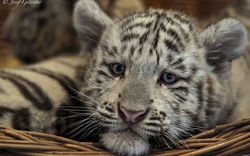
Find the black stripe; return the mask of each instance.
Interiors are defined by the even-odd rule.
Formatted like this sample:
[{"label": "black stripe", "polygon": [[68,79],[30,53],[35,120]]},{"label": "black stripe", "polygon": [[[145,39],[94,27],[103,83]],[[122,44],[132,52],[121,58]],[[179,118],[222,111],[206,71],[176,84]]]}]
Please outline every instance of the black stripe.
[{"label": "black stripe", "polygon": [[189,33],[187,33],[180,25],[180,30],[182,35],[183,35],[185,42],[186,45],[190,42],[191,38]]},{"label": "black stripe", "polygon": [[175,125],[177,125],[177,127],[180,127],[182,122],[180,119],[181,118],[177,118],[175,122]]},{"label": "black stripe", "polygon": [[167,115],[165,112],[161,111],[160,112],[160,116],[161,114],[164,118],[168,116]]},{"label": "black stripe", "polygon": [[165,33],[167,32],[165,25],[162,23],[161,22],[159,29]]},{"label": "black stripe", "polygon": [[156,49],[157,61],[157,66],[159,66],[160,62],[160,56],[158,51]]},{"label": "black stripe", "polygon": [[[104,54],[106,55],[104,56],[115,56],[115,52],[113,51],[114,50],[105,46],[107,48],[102,49],[103,53]],[[96,60],[94,59],[93,58],[92,62],[95,61],[94,63],[96,64]],[[105,50],[104,51],[104,49],[105,49]],[[94,67],[95,67],[95,66],[94,65]]]},{"label": "black stripe", "polygon": [[136,23],[132,25],[131,25],[124,29],[124,32],[130,31],[135,28],[150,28],[152,24],[152,22],[144,23],[140,22],[142,23]]},{"label": "black stripe", "polygon": [[153,54],[153,49],[150,49],[149,52],[150,56],[154,55]]},{"label": "black stripe", "polygon": [[145,27],[144,23],[140,22],[142,23],[137,23],[129,26],[123,31],[128,31],[138,27]]},{"label": "black stripe", "polygon": [[113,52],[117,54],[118,54],[118,48],[114,46],[113,45],[112,50]]},{"label": "black stripe", "polygon": [[[150,129],[146,129],[146,131],[148,131],[150,133],[159,135],[160,132],[157,130]],[[162,137],[162,136],[161,135],[161,137]],[[150,141],[150,143],[151,143],[151,142]]]},{"label": "black stripe", "polygon": [[107,60],[103,60],[101,63],[101,65],[105,67],[109,67],[111,65],[107,62],[105,61]]},{"label": "black stripe", "polygon": [[[104,113],[99,111],[98,113],[102,116],[107,118],[108,119],[117,119],[113,117],[108,114]],[[106,120],[105,119],[105,121],[106,121]]]},{"label": "black stripe", "polygon": [[175,90],[184,92],[186,94],[190,93],[189,92],[189,91],[188,87],[180,86],[179,87],[173,88]]},{"label": "black stripe", "polygon": [[103,81],[99,79],[96,79],[96,83],[98,84],[102,84]]},{"label": "black stripe", "polygon": [[99,75],[104,76],[109,78],[113,78],[105,72],[101,70],[99,70],[98,73]]},{"label": "black stripe", "polygon": [[184,73],[186,70],[186,66],[184,65],[180,65],[176,67],[173,67],[177,70],[182,70],[180,71]]},{"label": "black stripe", "polygon": [[103,105],[106,106],[109,104],[106,100],[104,103],[103,101]]},{"label": "black stripe", "polygon": [[161,121],[161,118],[159,117],[150,117],[149,120],[156,121]]},{"label": "black stripe", "polygon": [[184,102],[187,101],[186,97],[185,97],[182,95],[175,93],[175,97],[176,96],[178,101],[180,102]]},{"label": "black stripe", "polygon": [[178,58],[178,59],[170,64],[172,66],[178,65],[182,63],[183,63],[184,59],[182,58]]},{"label": "black stripe", "polygon": [[179,82],[181,80],[186,82],[187,83],[188,83],[193,80],[193,75],[191,73],[190,75],[179,77],[178,78]]},{"label": "black stripe", "polygon": [[172,64],[173,58],[174,57],[170,54],[168,54],[166,58],[166,60],[169,65]]},{"label": "black stripe", "polygon": [[[18,89],[22,95],[36,107],[39,109],[44,110],[51,110],[53,107],[53,105],[48,97],[42,90],[38,85],[20,76],[15,74],[6,72],[7,71],[1,71],[6,75],[1,75],[1,78],[6,79],[12,82]],[[35,94],[39,96],[40,98],[38,99],[28,88],[28,87],[32,88],[33,91],[34,89]],[[20,82],[26,83],[28,85],[24,85]]]},{"label": "black stripe", "polygon": [[185,109],[182,111],[190,117],[193,118],[196,116],[196,113],[194,113],[187,109]]},{"label": "black stripe", "polygon": [[130,41],[134,39],[137,39],[141,36],[138,34],[127,34],[123,36],[122,35],[121,41],[123,42]]},{"label": "black stripe", "polygon": [[189,30],[193,31],[194,27],[193,29],[192,20],[193,19],[187,18],[183,15],[182,15],[175,13],[174,16],[174,18],[178,20],[181,24],[185,24],[188,25]]},{"label": "black stripe", "polygon": [[113,109],[109,107],[105,107],[106,110],[111,113],[115,113],[114,109]]},{"label": "black stripe", "polygon": [[175,13],[174,16],[175,20],[176,19],[181,23],[188,24],[186,25],[191,25],[191,21],[192,20],[188,19],[182,15]]},{"label": "black stripe", "polygon": [[178,23],[171,18],[166,16],[164,18],[167,23],[171,25],[179,26],[180,27],[179,23]]},{"label": "black stripe", "polygon": [[156,32],[155,37],[152,44],[153,45],[153,49],[156,49],[158,45],[159,37],[160,30],[158,29]]},{"label": "black stripe", "polygon": [[160,20],[164,15],[164,14],[156,12],[154,14],[155,18],[155,22],[154,26],[153,31],[156,31],[158,26],[159,26]]},{"label": "black stripe", "polygon": [[[212,110],[215,106],[216,108],[216,104],[215,104],[216,102],[214,98],[215,95],[214,84],[213,80],[209,77],[208,76],[207,82],[208,86],[207,91],[208,91],[207,106],[205,114],[206,112],[206,116],[209,116],[214,114],[216,112]],[[218,103],[217,106],[219,105]]]},{"label": "black stripe", "polygon": [[127,46],[126,45],[122,45],[121,50],[119,50],[123,53],[127,50]]},{"label": "black stripe", "polygon": [[145,27],[149,29],[153,23],[154,22],[150,22],[146,24]]},{"label": "black stripe", "polygon": [[93,90],[89,89],[90,90],[85,90],[84,93],[84,95],[89,96],[90,96],[95,92],[97,91]]},{"label": "black stripe", "polygon": [[79,100],[76,100],[77,96],[78,97],[77,93],[72,89],[74,89],[78,90],[77,89],[75,82],[68,77],[64,75],[58,73],[54,73],[48,70],[43,68],[35,69],[30,68],[26,68],[26,70],[27,70],[38,73],[39,74],[46,76],[58,82],[71,97],[75,97],[73,98],[71,98],[71,103],[75,104],[79,104]]},{"label": "black stripe", "polygon": [[139,43],[140,45],[141,43],[141,45],[145,43],[150,33],[150,31],[145,32],[140,38]]},{"label": "black stripe", "polygon": [[15,110],[14,116],[12,122],[12,126],[14,129],[23,130],[29,131],[32,130],[30,125],[31,121],[30,119],[31,115],[30,111],[26,108],[22,108],[20,109],[16,111]]},{"label": "black stripe", "polygon": [[184,39],[186,42],[187,43],[191,42],[190,41],[190,37],[188,33],[184,30],[182,26],[171,18],[167,17],[164,18],[166,19],[169,24],[170,22],[170,24],[175,26],[179,28],[177,29],[180,29],[181,33],[184,37]]},{"label": "black stripe", "polygon": [[0,117],[4,117],[3,116],[6,112],[13,113],[14,111],[14,110],[4,106],[0,106]]},{"label": "black stripe", "polygon": [[143,44],[138,50],[139,55],[137,56],[141,57],[143,50],[142,52],[143,48]]},{"label": "black stripe", "polygon": [[164,38],[164,43],[167,48],[174,51],[175,52],[180,53],[180,51],[177,45],[175,45],[172,41],[165,39]]},{"label": "black stripe", "polygon": [[198,67],[194,65],[192,65],[191,69],[193,77],[195,74],[196,76],[197,70],[198,72]]},{"label": "black stripe", "polygon": [[103,53],[107,55],[105,56],[110,56],[108,57],[112,56],[116,56],[115,55],[113,52],[114,51],[109,50]]},{"label": "black stripe", "polygon": [[107,49],[109,49],[107,45],[103,45],[103,44],[100,46],[102,51],[105,52],[109,50]]},{"label": "black stripe", "polygon": [[181,49],[181,51],[184,51],[184,45],[181,40],[180,36],[178,34],[175,30],[170,28],[171,29],[168,29],[166,33],[173,37],[177,42],[179,46]]},{"label": "black stripe", "polygon": [[161,124],[156,123],[152,122],[148,122],[150,123],[143,123],[147,126],[149,126],[161,128],[162,127]]},{"label": "black stripe", "polygon": [[197,109],[199,113],[203,108],[204,106],[204,100],[203,95],[204,97],[203,93],[204,95],[203,91],[204,85],[203,87],[203,83],[201,80],[197,85],[197,91],[198,105],[198,109]]},{"label": "black stripe", "polygon": [[131,14],[128,14],[122,18],[123,19],[119,21],[120,25],[122,30],[127,29],[125,28],[129,27],[129,23],[130,25],[133,20],[134,22],[134,16],[131,16]]},{"label": "black stripe", "polygon": [[133,47],[132,45],[130,48],[130,53],[129,54],[130,58],[134,55],[135,49],[134,45]]}]

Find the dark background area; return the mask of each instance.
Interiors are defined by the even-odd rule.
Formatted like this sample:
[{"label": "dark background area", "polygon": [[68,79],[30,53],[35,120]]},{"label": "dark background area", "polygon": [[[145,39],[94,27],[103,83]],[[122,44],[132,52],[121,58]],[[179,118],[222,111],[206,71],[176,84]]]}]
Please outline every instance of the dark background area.
[{"label": "dark background area", "polygon": [[[203,20],[212,16],[215,16],[225,8],[231,5],[234,5],[235,1],[236,0],[144,0],[144,3],[147,9],[149,7],[159,8],[172,9],[181,11],[189,14],[199,19]],[[8,14],[12,11],[12,7],[9,5],[5,5],[0,1],[0,55],[1,57],[7,55],[6,53],[9,53],[9,47],[8,43],[3,37],[3,26],[5,21],[8,16]],[[73,3],[74,0],[72,0]]]}]

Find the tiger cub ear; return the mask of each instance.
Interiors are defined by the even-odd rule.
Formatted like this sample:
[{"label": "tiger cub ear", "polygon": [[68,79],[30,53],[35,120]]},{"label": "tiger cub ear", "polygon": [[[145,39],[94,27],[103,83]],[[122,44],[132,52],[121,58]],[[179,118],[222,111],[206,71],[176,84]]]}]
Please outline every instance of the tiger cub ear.
[{"label": "tiger cub ear", "polygon": [[206,54],[205,54],[207,62],[210,65],[214,68],[214,72],[219,75],[219,77],[223,80],[224,78],[228,78],[230,74],[230,66],[231,61],[237,58],[242,55],[247,45],[247,34],[245,29],[243,25],[238,20],[230,18],[228,18],[220,21],[210,26],[202,32],[199,36],[201,42],[206,49]]},{"label": "tiger cub ear", "polygon": [[112,21],[96,3],[92,0],[79,0],[76,4],[74,9],[73,16],[73,23],[78,35],[84,42],[87,46],[88,50],[92,50],[98,43],[102,35],[102,33],[106,28],[108,25],[112,23]]}]

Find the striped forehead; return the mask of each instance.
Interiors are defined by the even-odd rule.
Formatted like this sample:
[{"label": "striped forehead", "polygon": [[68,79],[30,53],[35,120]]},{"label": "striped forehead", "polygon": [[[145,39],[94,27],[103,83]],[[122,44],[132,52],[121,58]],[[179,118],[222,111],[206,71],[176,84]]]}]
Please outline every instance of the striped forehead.
[{"label": "striped forehead", "polygon": [[164,47],[169,50],[178,53],[184,52],[188,44],[192,38],[192,31],[193,29],[192,20],[181,14],[176,12],[168,11],[169,12],[163,11],[150,11],[145,13],[137,14],[123,18],[119,23],[120,40],[124,44],[132,42],[138,46],[151,45],[150,49],[148,49],[150,54],[159,47],[159,41],[160,43],[165,45],[160,47]]},{"label": "striped forehead", "polygon": [[131,61],[134,63],[142,64],[142,62],[146,63],[150,63],[156,65],[156,66],[162,64],[163,61],[165,66],[166,64],[170,65],[176,62],[181,63],[191,61],[183,61],[179,58],[183,58],[188,59],[187,55],[188,56],[193,56],[187,53],[194,51],[194,49],[195,37],[193,33],[193,21],[186,16],[176,12],[159,10],[150,10],[150,11],[142,13],[126,16],[118,21],[117,23],[106,32],[106,43],[102,44],[102,51],[106,51],[108,55],[107,56],[112,59],[114,58],[120,61]]}]

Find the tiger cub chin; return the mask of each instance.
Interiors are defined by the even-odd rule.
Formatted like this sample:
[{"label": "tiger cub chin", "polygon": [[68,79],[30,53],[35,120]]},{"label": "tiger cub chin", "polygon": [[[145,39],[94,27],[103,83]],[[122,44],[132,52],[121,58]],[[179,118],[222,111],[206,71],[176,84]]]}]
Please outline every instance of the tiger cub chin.
[{"label": "tiger cub chin", "polygon": [[227,18],[211,25],[203,30],[199,30],[192,18],[177,12],[151,9],[147,11],[127,15],[119,19],[112,20],[91,0],[79,0],[76,5],[73,18],[75,27],[79,35],[87,44],[94,54],[93,58],[87,71],[80,91],[84,113],[87,117],[78,123],[75,132],[80,131],[87,135],[96,130],[103,146],[113,152],[123,155],[141,155],[147,153],[154,144],[164,143],[169,141],[173,143],[185,136],[191,135],[193,131],[207,129],[224,122],[227,117],[228,112],[233,106],[229,81],[230,77],[231,61],[242,55],[247,43],[246,31],[243,25],[235,19]]}]

